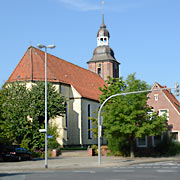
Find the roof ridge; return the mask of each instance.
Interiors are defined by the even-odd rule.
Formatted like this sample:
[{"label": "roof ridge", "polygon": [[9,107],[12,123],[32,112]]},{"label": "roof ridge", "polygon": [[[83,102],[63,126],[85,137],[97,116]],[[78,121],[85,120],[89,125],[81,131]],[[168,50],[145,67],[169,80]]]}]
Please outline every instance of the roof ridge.
[{"label": "roof ridge", "polygon": [[[175,109],[180,113],[180,109],[176,106],[179,105],[180,107],[180,102],[178,100],[174,95],[172,92],[167,89],[163,89],[162,91],[172,104]],[[161,86],[161,85],[157,83],[162,89],[164,86]],[[169,89],[171,89],[170,87]]]}]

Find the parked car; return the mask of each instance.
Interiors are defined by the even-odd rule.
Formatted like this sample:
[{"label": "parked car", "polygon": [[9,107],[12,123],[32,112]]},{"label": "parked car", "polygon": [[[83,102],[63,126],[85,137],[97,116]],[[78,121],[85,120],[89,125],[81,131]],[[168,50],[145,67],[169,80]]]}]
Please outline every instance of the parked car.
[{"label": "parked car", "polygon": [[6,147],[2,153],[2,159],[5,161],[17,161],[26,160],[30,160],[32,159],[32,155],[31,152],[30,152],[25,148],[23,148],[10,146],[8,147]]}]

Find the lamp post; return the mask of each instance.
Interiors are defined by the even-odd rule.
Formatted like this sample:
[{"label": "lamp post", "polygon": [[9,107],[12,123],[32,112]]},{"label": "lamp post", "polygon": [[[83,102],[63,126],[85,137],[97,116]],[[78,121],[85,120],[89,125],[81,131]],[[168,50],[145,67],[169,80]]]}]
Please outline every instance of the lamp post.
[{"label": "lamp post", "polygon": [[45,132],[44,130],[45,134],[45,168],[48,168],[48,140],[47,129],[48,125],[47,120],[47,48],[48,48],[52,49],[56,47],[55,45],[49,45],[45,46],[47,45],[38,44],[37,47],[41,48],[39,49],[45,48]]}]

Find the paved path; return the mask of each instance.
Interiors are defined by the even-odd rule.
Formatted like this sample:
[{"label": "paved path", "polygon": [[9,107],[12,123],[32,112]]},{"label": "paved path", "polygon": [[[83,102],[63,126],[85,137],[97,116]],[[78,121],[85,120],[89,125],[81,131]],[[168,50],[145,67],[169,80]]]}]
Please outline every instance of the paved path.
[{"label": "paved path", "polygon": [[96,167],[86,169],[82,168],[74,169],[62,169],[50,170],[32,171],[18,172],[20,171],[12,172],[13,171],[5,172],[1,172],[0,175],[0,180],[47,180],[51,179],[56,180],[72,180],[76,179],[81,180],[87,179],[85,180],[91,180],[95,179],[102,180],[145,180],[175,180],[179,179],[180,168],[180,164],[178,162],[172,161],[165,161],[163,162],[145,163],[141,164],[137,164],[125,166],[108,166],[100,168],[94,168]]},{"label": "paved path", "polygon": [[102,163],[99,167],[98,162],[98,158],[97,156],[93,157],[89,157],[87,153],[87,151],[77,151],[75,152],[65,152],[60,156],[56,158],[52,158],[48,159],[48,169],[44,169],[44,163],[45,163],[44,159],[35,159],[31,161],[11,162],[0,162],[0,173],[5,172],[9,172],[9,171],[13,172],[28,171],[51,170],[70,169],[90,168],[107,167],[124,167],[136,164],[143,164],[157,162],[162,162],[171,161],[175,162],[180,163],[180,157],[160,158],[138,158],[130,159],[132,158],[114,157],[102,157]]}]

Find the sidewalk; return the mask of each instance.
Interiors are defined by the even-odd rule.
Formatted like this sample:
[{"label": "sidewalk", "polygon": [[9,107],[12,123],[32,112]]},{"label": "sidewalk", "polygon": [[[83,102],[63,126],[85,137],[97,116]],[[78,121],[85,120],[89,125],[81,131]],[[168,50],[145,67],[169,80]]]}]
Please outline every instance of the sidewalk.
[{"label": "sidewalk", "polygon": [[157,162],[166,161],[179,161],[180,163],[180,157],[157,158],[146,158],[148,157],[142,158],[133,158],[135,159],[120,157],[101,157],[102,163],[103,164],[99,165],[98,164],[98,156],[90,157],[87,155],[87,151],[77,151],[75,152],[66,152],[64,153],[60,156],[56,158],[49,158],[48,161],[48,169],[43,168],[45,167],[44,163],[45,163],[44,159],[34,159],[31,161],[11,162],[0,162],[0,173],[5,172],[9,172],[7,173],[14,172],[35,171],[39,171],[50,170],[48,171],[57,170],[75,169],[90,168],[111,167],[116,166],[126,166],[134,164],[145,163]]}]

